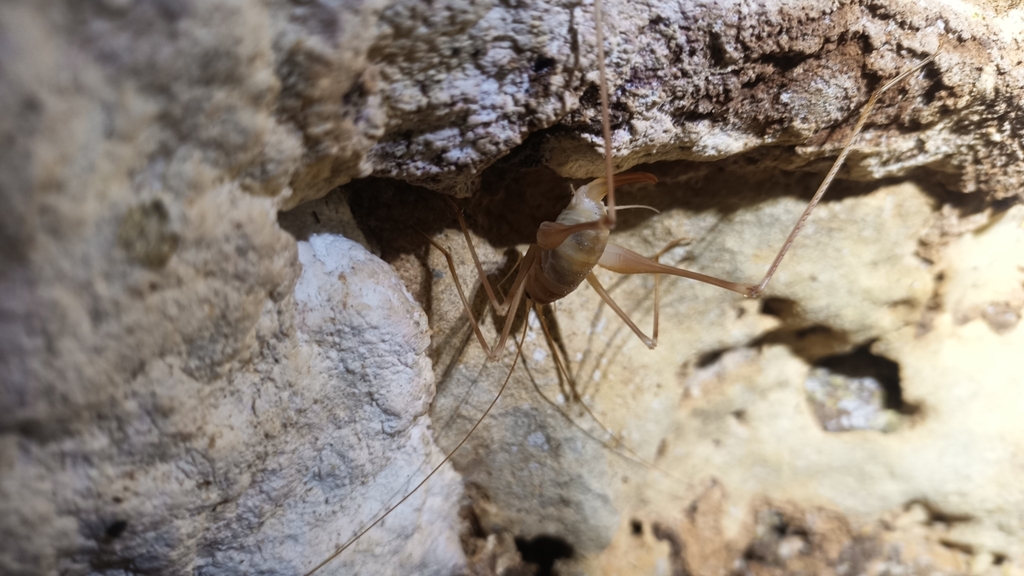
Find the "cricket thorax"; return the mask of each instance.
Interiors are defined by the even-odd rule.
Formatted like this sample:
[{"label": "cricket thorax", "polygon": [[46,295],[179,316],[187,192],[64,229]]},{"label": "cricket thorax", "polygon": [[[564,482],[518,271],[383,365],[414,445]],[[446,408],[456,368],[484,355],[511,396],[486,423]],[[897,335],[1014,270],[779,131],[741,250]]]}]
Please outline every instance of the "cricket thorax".
[{"label": "cricket thorax", "polygon": [[[527,292],[532,299],[542,304],[553,302],[569,294],[579,286],[601,258],[607,244],[609,236],[609,230],[598,229],[573,233],[557,248],[541,251],[539,265],[527,280]],[[586,195],[586,186],[574,192],[572,200],[567,208],[558,216],[557,223],[569,225],[578,224],[600,220],[606,212],[605,207],[600,198],[594,199]]]}]

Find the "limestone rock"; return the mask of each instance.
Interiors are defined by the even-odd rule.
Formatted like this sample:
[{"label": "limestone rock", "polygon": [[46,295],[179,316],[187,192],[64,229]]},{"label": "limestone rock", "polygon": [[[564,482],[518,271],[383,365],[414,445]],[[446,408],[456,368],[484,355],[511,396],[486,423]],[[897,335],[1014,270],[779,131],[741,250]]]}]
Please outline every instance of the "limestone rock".
[{"label": "limestone rock", "polygon": [[[542,537],[561,539],[574,553],[560,564],[563,573],[611,571],[681,561],[697,574],[724,572],[744,557],[751,570],[797,568],[786,556],[749,556],[758,543],[757,518],[762,513],[835,515],[846,526],[830,545],[818,550],[819,527],[793,527],[770,546],[796,546],[793,556],[813,556],[821,569],[838,570],[843,555],[854,554],[877,575],[894,566],[964,571],[997,558],[1005,566],[1019,566],[1021,495],[1014,484],[1024,432],[1016,418],[1021,371],[1015,368],[1019,325],[982,321],[988,302],[1016,302],[1024,289],[1024,251],[1008,249],[1024,238],[1020,206],[1000,215],[988,228],[947,245],[942,263],[929,264],[915,254],[933,216],[934,203],[915,185],[904,183],[827,204],[794,250],[763,307],[715,288],[673,279],[662,280],[661,334],[657,350],[649,351],[590,290],[580,290],[556,305],[553,317],[585,410],[560,379],[537,317],[531,317],[521,358],[501,399],[454,461],[478,494],[477,515],[496,533],[509,532],[527,543]],[[756,280],[802,208],[800,200],[781,197],[745,207],[724,217],[676,206],[613,238],[643,253],[655,253],[675,229],[698,233],[699,241],[669,253],[681,266],[734,279]],[[486,363],[479,346],[469,337],[444,371],[434,422],[451,420],[454,431],[439,430],[441,446],[454,446],[493,396],[512,364],[515,346],[509,345],[499,366]],[[854,369],[850,377],[872,376],[890,414],[883,424],[861,432],[830,432],[814,411],[812,368]],[[639,278],[618,280],[606,272],[598,276],[645,331],[652,319],[652,281]],[[687,512],[707,498],[708,489],[718,494],[709,530],[693,525]],[[890,520],[917,504],[926,505],[930,516],[906,527],[893,527]],[[1002,264],[985,267],[986,291],[974,288],[978,270],[964,250]],[[967,293],[976,300],[974,321],[957,325]],[[919,557],[899,559],[899,548],[931,542]],[[447,274],[437,274],[436,297],[454,292]],[[870,546],[846,550],[864,529],[870,533]],[[642,195],[646,198],[680,195],[661,185]],[[446,266],[435,258],[435,274]],[[734,175],[733,184],[750,182]]]},{"label": "limestone rock", "polygon": [[[268,7],[239,2],[9,2],[0,7],[0,131],[6,144],[0,173],[0,572],[7,574],[165,573],[301,574],[323,560],[382,509],[435,453],[423,415],[433,394],[424,317],[387,266],[353,243],[326,240],[328,253],[301,246],[278,226],[275,216],[290,195],[288,184],[304,153],[297,129],[277,119],[280,87]],[[447,468],[434,479],[427,505],[414,501],[337,561],[335,570],[452,573],[462,564],[455,523],[459,490]],[[429,522],[430,531],[413,536],[417,522]]]},{"label": "limestone rock", "polygon": [[[471,1],[14,0],[0,4],[0,483],[0,571],[7,573],[302,573],[318,565],[420,476],[454,446],[500,385],[517,349],[510,344],[500,363],[484,364],[441,256],[420,233],[453,247],[461,276],[473,285],[473,267],[445,202],[426,188],[463,196],[486,269],[501,278],[515,262],[510,249],[533,241],[538,223],[557,214],[569,181],[601,173],[591,5]],[[1020,433],[1014,421],[1021,308],[1020,218],[1022,59],[1020,10],[1001,4],[763,2],[605,3],[616,166],[657,172],[660,185],[622,193],[662,214],[623,213],[616,241],[647,254],[688,235],[664,261],[746,281],[758,278],[779,240],[849,132],[855,115],[877,84],[933,54],[936,60],[881,99],[836,186],[787,261],[762,306],[703,286],[665,280],[659,350],[649,353],[590,292],[578,292],[546,319],[561,340],[577,392],[558,376],[535,317],[505,397],[454,460],[469,484],[465,501],[448,466],[382,524],[325,568],[325,573],[448,573],[522,568],[574,552],[564,571],[628,565],[704,571],[814,569],[1020,570],[1021,496],[1008,471],[1020,468]],[[805,397],[806,374],[857,354],[898,364],[898,379],[878,377],[896,421],[884,429],[826,434]],[[650,326],[652,279],[619,280],[600,277],[643,327]],[[429,357],[442,390],[434,404]]]}]

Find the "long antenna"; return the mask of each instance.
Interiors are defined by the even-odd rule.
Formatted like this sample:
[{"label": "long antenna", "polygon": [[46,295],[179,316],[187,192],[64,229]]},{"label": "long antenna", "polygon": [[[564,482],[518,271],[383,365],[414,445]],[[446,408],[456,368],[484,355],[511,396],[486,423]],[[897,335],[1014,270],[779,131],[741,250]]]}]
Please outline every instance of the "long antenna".
[{"label": "long antenna", "polygon": [[607,229],[614,229],[616,222],[616,214],[614,188],[614,171],[612,153],[612,143],[609,108],[610,108],[605,61],[603,25],[603,14],[601,0],[594,0],[595,28],[597,51],[601,108],[602,133],[604,142],[604,152],[607,188],[607,212],[601,221]]},{"label": "long antenna", "polygon": [[438,472],[444,464],[451,460],[454,454],[464,445],[494,407],[509,383],[515,367],[521,355],[522,342],[525,338],[529,322],[525,322],[523,333],[507,375],[498,392],[482,414],[462,440],[449,452],[445,455],[444,459],[429,472],[414,488],[375,520],[351,538],[327,558],[305,573],[303,576],[311,576],[336,558],[368,532],[379,524],[425,485],[430,478]]},{"label": "long antenna", "polygon": [[755,286],[751,286],[747,296],[753,298],[758,297],[765,288],[797,236],[805,225],[810,214],[818,203],[843,164],[862,130],[871,111],[881,94],[910,75],[920,70],[934,59],[933,55],[926,58],[917,65],[885,83],[873,93],[863,108],[850,138],[833,164],[830,170],[792,230],[760,283]]}]

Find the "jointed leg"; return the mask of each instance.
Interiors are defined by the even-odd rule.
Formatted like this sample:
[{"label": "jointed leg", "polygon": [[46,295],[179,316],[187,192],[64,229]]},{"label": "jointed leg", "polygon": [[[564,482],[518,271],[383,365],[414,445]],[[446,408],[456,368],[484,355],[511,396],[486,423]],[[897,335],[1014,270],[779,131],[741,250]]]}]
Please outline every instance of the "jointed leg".
[{"label": "jointed leg", "polygon": [[[931,61],[930,56],[913,68],[887,82],[874,92],[863,108],[849,140],[842,150],[828,173],[775,257],[761,281],[755,285],[739,283],[663,265],[629,250],[609,243],[599,263],[602,267],[624,274],[636,274],[643,273],[666,274],[684,277],[724,288],[751,298],[758,297],[764,290],[814,209],[846,159],[857,137],[863,129],[869,114],[881,94],[908,76],[919,70]],[[658,294],[658,285],[656,280],[656,299]],[[640,336],[639,330],[633,329]]]},{"label": "jointed leg", "polygon": [[[567,414],[559,405],[548,397],[531,377],[534,388],[538,395],[573,426],[593,440],[602,445],[616,455],[627,460],[664,474],[670,478],[679,480],[675,475],[663,469],[639,454],[623,442],[600,420],[580,397],[576,390],[574,382],[566,367],[559,358],[556,344],[544,319],[541,306],[535,305],[535,310],[541,323],[546,340],[554,355],[556,364],[561,375],[569,382],[573,392],[573,399],[578,401],[590,418],[604,433],[612,441],[607,441],[600,439]],[[625,454],[618,451],[615,446],[620,446],[625,450]],[[522,354],[521,349],[517,353]],[[526,363],[524,358],[524,368]]]},{"label": "jointed leg", "polygon": [[509,309],[510,301],[506,297],[503,302],[499,302],[496,293],[488,279],[474,246],[461,208],[450,198],[445,195],[445,199],[454,210],[478,273],[479,278],[483,287],[494,310],[502,317],[506,316]]},{"label": "jointed leg", "polygon": [[623,274],[650,273],[655,274],[655,285],[652,335],[648,339],[629,317],[611,298],[592,272],[588,275],[587,280],[599,295],[650,349],[654,349],[657,344],[659,329],[660,305],[660,277],[662,273],[683,276],[699,280],[709,277],[660,264],[657,260],[666,252],[688,240],[684,238],[680,238],[669,243],[653,257],[649,259],[629,250],[609,243],[604,254],[609,254],[609,247],[616,261],[614,266],[606,265],[604,258],[600,261],[601,266]]},{"label": "jointed leg", "polygon": [[[499,359],[507,341],[520,301],[525,291],[525,281],[528,273],[538,255],[538,249],[532,245],[522,260],[510,293],[511,300],[502,305],[506,311],[504,324],[498,339],[493,347],[489,345],[473,313],[469,301],[461,284],[450,252],[431,238],[427,237],[428,241],[444,255],[457,290],[476,337],[490,360],[495,361]],[[494,304],[493,292],[479,262],[474,254],[481,280],[491,297]]]},{"label": "jointed leg", "polygon": [[[654,274],[655,282],[652,339],[656,347],[659,333],[660,291],[660,274]],[[652,257],[653,262],[660,264],[660,257],[670,250],[690,240],[684,237],[673,240]]]},{"label": "jointed leg", "polygon": [[758,284],[750,287],[747,297],[757,297],[763,292],[772,277],[797,236],[804,226],[809,216],[820,200],[846,159],[852,147],[863,128],[871,111],[881,94],[910,75],[916,72],[933,60],[934,56],[930,56],[912,68],[902,73],[895,78],[887,82],[874,92],[863,108],[850,138],[839,154],[833,165],[777,254],[763,278]]},{"label": "jointed leg", "polygon": [[[606,304],[619,316],[621,320],[627,324],[634,333],[648,348],[653,350],[656,346],[656,340],[649,337],[644,334],[631,319],[615,302],[600,283],[594,273],[590,272],[587,277],[587,281],[594,289]],[[654,316],[657,318],[657,308]]]},{"label": "jointed leg", "polygon": [[543,306],[534,303],[534,311],[537,316],[542,328],[547,343],[552,353],[553,358],[559,373],[567,384],[569,388],[569,395],[572,400],[580,400],[580,396],[575,385],[575,380],[569,372],[567,366],[568,358],[564,364],[558,348],[555,342],[543,313]]},{"label": "jointed leg", "polygon": [[602,267],[621,274],[665,274],[683,277],[718,286],[753,298],[755,286],[737,283],[690,271],[665,265],[625,248],[609,242],[598,264]]}]

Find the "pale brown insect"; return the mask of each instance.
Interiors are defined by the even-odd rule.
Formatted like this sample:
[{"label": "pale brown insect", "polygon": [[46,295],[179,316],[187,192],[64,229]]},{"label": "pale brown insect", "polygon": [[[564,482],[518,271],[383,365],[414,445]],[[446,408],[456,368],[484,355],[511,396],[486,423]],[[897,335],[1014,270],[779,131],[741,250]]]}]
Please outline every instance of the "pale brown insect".
[{"label": "pale brown insect", "polygon": [[[823,181],[758,283],[748,284],[714,277],[659,263],[658,256],[649,258],[610,242],[610,231],[615,228],[617,211],[624,208],[615,204],[615,186],[657,182],[653,175],[640,172],[614,175],[611,157],[611,135],[601,26],[596,26],[606,175],[573,191],[570,204],[555,221],[541,223],[535,241],[522,257],[507,297],[502,298],[489,280],[474,247],[461,211],[455,209],[483,288],[494,311],[505,319],[494,343],[488,343],[459,279],[451,252],[428,236],[428,241],[444,255],[475,336],[491,361],[497,361],[505,348],[523,299],[528,301],[525,309],[555,302],[571,293],[586,280],[600,297],[649,349],[656,348],[659,329],[659,303],[658,276],[665,274],[683,277],[727,289],[748,298],[756,298],[762,294],[809,217],[845,161],[879,96],[893,86],[929,63],[931,56],[884,84],[873,93],[863,108],[851,134]],[[622,274],[655,274],[653,327],[650,335],[645,334],[611,297],[592,271],[597,266]],[[526,329],[524,325],[508,374],[490,403],[458,444],[408,493],[306,574],[314,574],[351,546],[419,490],[468,440],[500,398],[519,359]],[[595,1],[595,20],[602,22],[600,1]],[[548,328],[544,325],[545,336],[550,339]],[[634,454],[643,464],[650,465]],[[559,364],[562,374],[566,369]]]}]

